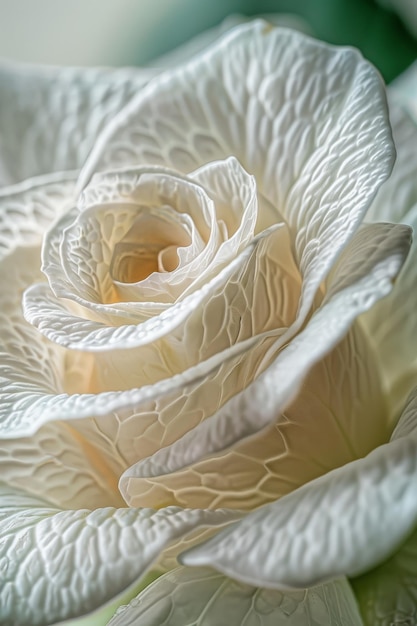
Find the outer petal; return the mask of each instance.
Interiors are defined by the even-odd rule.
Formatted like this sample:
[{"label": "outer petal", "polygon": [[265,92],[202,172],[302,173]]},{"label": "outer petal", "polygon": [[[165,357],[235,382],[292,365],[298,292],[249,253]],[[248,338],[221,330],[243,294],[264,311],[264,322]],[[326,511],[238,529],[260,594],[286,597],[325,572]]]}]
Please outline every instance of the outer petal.
[{"label": "outer petal", "polygon": [[417,522],[417,500],[415,496],[417,475],[417,438],[414,431],[412,436],[404,436],[376,449],[365,458],[346,465],[302,487],[274,504],[268,505],[251,514],[225,532],[220,533],[204,544],[188,551],[181,557],[185,565],[210,565],[228,575],[245,582],[273,588],[306,586],[341,575],[358,575],[387,558],[412,531]]},{"label": "outer petal", "polygon": [[1,591],[0,620],[6,626],[17,624],[46,625],[60,620],[82,615],[115,598],[140,578],[166,546],[176,539],[200,526],[218,526],[237,518],[237,514],[223,511],[196,511],[168,508],[161,511],[105,508],[93,510],[62,511],[41,500],[3,487],[1,491],[0,532]]},{"label": "outer petal", "polygon": [[[417,318],[415,314],[417,307],[417,242],[415,242],[405,265],[391,294],[360,319],[371,341],[374,345],[383,379],[388,392],[387,396],[391,404],[391,412],[394,421],[398,417],[404,398],[408,396],[415,383],[417,372]],[[394,137],[397,149],[397,160],[391,177],[381,188],[367,216],[368,219],[401,222],[411,225],[415,231],[417,227],[417,126],[406,113],[394,105],[391,113]]]},{"label": "outer petal", "polygon": [[86,438],[76,427],[53,422],[38,430],[32,437],[15,439],[2,440],[0,448],[0,474],[2,481],[11,488],[24,489],[32,494],[46,499],[55,506],[65,509],[97,508],[107,506],[126,506],[118,489],[118,477],[124,466],[117,465],[113,457],[103,455],[92,437]]},{"label": "outer petal", "polygon": [[393,165],[393,153],[382,84],[374,69],[351,49],[336,49],[304,37],[294,31],[276,29],[262,21],[235,29],[205,54],[188,65],[156,81],[146,89],[111,123],[98,141],[81,176],[80,185],[84,185],[96,170],[122,165],[151,163],[168,165],[187,172],[206,162],[235,155],[248,172],[255,175],[259,189],[287,220],[292,230],[295,250],[305,282],[300,308],[300,323],[310,307],[315,293],[337,255],[359,224],[379,185],[388,175]]},{"label": "outer petal", "polygon": [[160,578],[147,588],[127,606],[119,609],[108,626],[214,626],[313,626],[361,626],[362,623],[353,594],[346,580],[340,579],[309,590],[295,591],[286,593],[256,588],[233,581],[207,568],[195,569],[178,568]]},{"label": "outer petal", "polygon": [[414,62],[411,66],[392,83],[389,89],[392,99],[399,103],[407,109],[413,119],[417,122],[417,62]]},{"label": "outer petal", "polygon": [[[412,246],[411,251],[392,293],[364,316],[359,320],[366,332],[367,337],[374,347],[390,407],[393,425],[397,419],[403,403],[414,385],[417,375],[417,321],[415,313],[417,308],[417,241]],[[415,231],[417,227],[417,203],[403,218]]]},{"label": "outer petal", "polygon": [[397,102],[396,90],[391,89],[389,93],[390,99],[390,117],[397,156],[391,176],[383,183],[367,213],[366,219],[373,222],[386,221],[401,222],[412,207],[417,204],[417,179],[416,175],[417,143],[417,126],[404,107]]},{"label": "outer petal", "polygon": [[155,73],[149,70],[104,70],[36,67],[3,63],[0,67],[0,185],[9,185],[37,175],[63,170],[71,170],[80,168],[89,152],[95,138],[108,122]]},{"label": "outer petal", "polygon": [[18,185],[0,190],[0,260],[19,246],[27,246],[40,245],[45,230],[64,210],[68,209],[74,199],[74,192],[76,173],[67,172],[44,176],[31,181],[27,181]]},{"label": "outer petal", "polygon": [[[360,605],[364,620],[367,626],[389,626],[393,624],[411,624],[417,622],[417,531],[415,529],[413,534],[403,543],[395,554],[380,566],[353,581],[354,588]],[[410,438],[414,440],[417,436],[417,390],[415,390],[392,436],[392,441],[402,438]]]}]

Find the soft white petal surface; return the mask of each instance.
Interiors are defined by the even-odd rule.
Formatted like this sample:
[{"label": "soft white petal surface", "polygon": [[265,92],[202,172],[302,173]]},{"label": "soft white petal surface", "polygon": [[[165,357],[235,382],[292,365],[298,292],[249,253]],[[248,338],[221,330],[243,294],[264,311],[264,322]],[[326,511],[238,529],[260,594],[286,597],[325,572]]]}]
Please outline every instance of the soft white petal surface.
[{"label": "soft white petal surface", "polygon": [[[209,508],[226,507],[250,510],[276,500],[307,482],[351,461],[366,455],[376,446],[386,442],[389,438],[388,417],[376,368],[371,366],[373,357],[359,328],[356,324],[333,351],[313,367],[304,381],[300,393],[282,415],[277,415],[272,426],[253,437],[239,441],[219,454],[208,456],[204,449],[205,440],[198,446],[198,439],[193,439],[193,449],[186,449],[183,456],[173,454],[178,447],[174,444],[157,453],[149,460],[140,461],[124,472],[119,483],[121,493],[129,505],[160,507],[168,504],[196,508]],[[194,453],[197,458],[199,452],[203,458],[184,467]]]},{"label": "soft white petal surface", "polygon": [[[199,391],[204,388],[209,408],[203,417],[200,400],[182,427],[182,433],[176,431],[175,439],[209,415],[217,414],[209,420],[209,436],[205,437],[203,451],[200,444],[191,448],[205,454],[224,448],[243,436],[251,434],[272,423],[294,397],[308,370],[340,340],[358,314],[373,305],[377,299],[389,293],[391,285],[401,266],[409,245],[409,233],[406,226],[382,226],[383,237],[379,226],[373,226],[377,239],[369,238],[369,229],[362,230],[357,236],[363,239],[363,257],[358,255],[356,264],[351,264],[351,284],[333,295],[327,303],[318,310],[306,327],[276,359],[276,354],[285,343],[289,334],[281,331],[252,337],[228,349],[226,358],[222,352],[177,375],[153,385],[119,392],[88,393],[80,395],[57,394],[57,386],[45,387],[45,373],[38,383],[33,381],[33,372],[26,382],[15,375],[25,364],[18,365],[11,356],[9,364],[13,364],[2,383],[2,401],[0,405],[3,436],[11,437],[27,435],[36,431],[42,424],[55,419],[76,419],[95,416],[111,416],[113,411],[133,410],[133,416],[144,409],[154,423],[161,410],[172,416],[173,406],[177,401],[184,411],[186,404],[197,402]],[[238,394],[228,403],[228,399],[274,359],[274,363],[250,385],[250,392]],[[41,362],[50,367],[49,361],[42,355]],[[352,249],[357,252],[357,239],[352,242]],[[339,275],[344,276],[342,263]],[[240,420],[230,419],[239,414]],[[36,333],[35,329],[28,327],[31,333]],[[213,391],[220,382],[220,390]],[[136,420],[130,419],[131,428]],[[199,433],[199,428],[194,428],[194,433]]]},{"label": "soft white petal surface", "polygon": [[187,173],[203,163],[235,155],[247,171],[255,176],[259,190],[287,220],[292,232],[296,256],[305,279],[300,308],[299,325],[311,306],[315,293],[340,250],[355,230],[381,182],[388,176],[393,164],[393,153],[382,84],[375,70],[353,49],[332,48],[288,30],[275,29],[262,21],[235,30],[202,56],[183,68],[157,80],[146,89],[109,125],[96,144],[80,179],[80,186],[84,186],[95,171],[125,165],[151,163],[170,166]]},{"label": "soft white petal surface", "polygon": [[[353,576],[360,574],[386,559],[412,532],[417,522],[417,500],[415,496],[415,486],[417,478],[417,438],[414,432],[412,436],[403,436],[377,448],[366,457],[335,470],[307,484],[275,503],[262,507],[226,531],[218,534],[206,543],[185,553],[180,560],[187,565],[210,565],[226,574],[245,582],[271,588],[307,586],[342,575]],[[407,408],[403,418],[408,420]]]},{"label": "soft white petal surface", "polygon": [[[128,470],[126,476],[155,476],[178,470],[199,460],[203,457],[223,450],[240,439],[258,431],[274,422],[281,413],[295,397],[307,371],[330,351],[344,335],[358,314],[368,309],[380,298],[387,295],[407,253],[410,242],[410,232],[407,226],[382,224],[364,226],[349,244],[330,277],[327,294],[324,303],[312,317],[307,325],[274,360],[268,355],[272,364],[245,390],[231,399],[211,418],[201,423],[172,445],[162,449],[135,468]],[[269,354],[276,349],[273,344],[269,349]]]},{"label": "soft white petal surface", "polygon": [[225,511],[196,511],[168,508],[161,511],[106,508],[91,510],[84,509],[63,511],[38,498],[1,486],[0,533],[0,558],[2,577],[0,620],[6,626],[18,624],[44,625],[72,617],[80,616],[117,597],[142,576],[166,546],[183,535],[201,526],[219,526],[237,518],[238,514]]},{"label": "soft white petal surface", "polygon": [[33,495],[46,499],[52,504],[64,509],[98,508],[105,506],[125,507],[125,504],[118,489],[118,477],[123,469],[122,465],[116,463],[114,457],[104,456],[96,444],[96,439],[92,436],[87,437],[75,426],[59,423],[50,423],[36,432],[32,437],[2,440],[0,448],[0,478],[11,487],[28,491]]},{"label": "soft white petal surface", "polygon": [[375,222],[384,221],[402,222],[411,208],[417,204],[417,178],[415,174],[416,170],[417,146],[417,125],[403,107],[396,102],[394,89],[388,92],[390,105],[390,120],[397,154],[393,170],[389,178],[383,183],[366,215],[366,220]]},{"label": "soft white petal surface", "polygon": [[[366,626],[390,626],[394,624],[413,624],[417,619],[417,532],[415,528],[412,534],[389,559],[380,566],[355,579],[353,583],[355,592],[358,599]],[[409,438],[415,440],[417,436],[417,391],[415,388],[392,435],[392,441]]]},{"label": "soft white petal surface", "polygon": [[[59,259],[55,258],[55,246],[44,245],[44,269],[53,287],[56,278],[54,274],[57,269],[68,281],[67,297],[74,293],[94,302],[109,303],[120,300],[168,302],[175,300],[198,275],[198,270],[204,270],[213,260],[222,241],[222,235],[216,217],[215,205],[204,189],[193,181],[166,170],[159,171],[155,168],[104,176],[103,180],[93,181],[93,194],[97,196],[94,204],[89,205],[89,200],[71,223],[57,224],[46,240],[57,237],[59,244]],[[152,271],[141,279],[122,280],[112,276],[112,262],[116,246],[130,239],[130,244],[135,243],[136,249],[157,237],[160,243],[165,230],[167,240],[176,229],[187,241],[178,245],[178,266],[170,272]],[[86,197],[93,195],[87,187]],[[59,290],[55,289],[56,295],[65,295]],[[109,198],[115,196],[113,203]],[[228,175],[229,169],[224,163]],[[145,231],[145,240],[141,239]]]},{"label": "soft white petal surface", "polygon": [[20,246],[40,245],[45,230],[64,210],[69,208],[74,200],[75,195],[74,191],[75,187],[76,173],[67,172],[41,176],[12,187],[0,189],[0,259]]},{"label": "soft white petal surface", "polygon": [[[267,346],[284,334],[288,315],[292,320],[298,301],[298,280],[293,267],[275,263],[275,254],[287,250],[288,244],[285,229],[280,228],[260,235],[259,258],[255,240],[253,252],[248,251],[254,262],[244,264],[240,267],[238,258],[226,291],[219,288],[218,297],[207,290],[211,305],[190,318],[191,327],[185,326],[187,356],[193,367],[187,368],[166,365],[160,378],[167,378],[154,385],[144,386],[143,371],[126,367],[126,352],[108,351],[108,365],[121,359],[121,365],[108,372],[109,379],[106,384],[105,372],[98,368],[99,383],[77,389],[89,392],[82,395],[58,394],[63,385],[56,383],[52,389],[45,384],[51,366],[62,353],[22,319],[15,303],[16,318],[37,350],[52,350],[52,358],[38,357],[45,369],[44,377],[35,380],[29,372],[22,379],[24,363],[13,355],[21,354],[12,340],[6,351],[10,366],[4,373],[2,384],[2,396],[3,436],[14,436],[32,433],[43,423],[52,419],[75,419],[99,415],[110,416],[113,411],[131,408],[139,412],[141,405],[154,421],[159,414],[161,423],[176,417],[171,408],[174,403],[189,405],[193,421],[183,420],[183,428],[188,428],[216,410],[220,404],[251,381]],[[24,285],[29,278],[20,277],[20,264],[10,262],[15,281],[5,281],[3,298],[18,298],[15,283]],[[181,351],[159,351],[161,358],[181,359]],[[222,314],[215,325],[205,317],[216,315],[216,310]],[[202,405],[199,396],[206,387],[207,404]],[[79,361],[78,370],[83,365],[85,375],[88,362],[84,355],[84,365]],[[105,392],[116,387],[127,390],[117,393]],[[295,289],[286,299],[286,292],[294,282]],[[283,311],[279,301],[282,296],[287,301]],[[25,259],[25,266],[33,267],[33,260]],[[72,356],[67,354],[67,369],[71,366]],[[64,383],[70,383],[67,370]],[[5,316],[4,327],[11,323]],[[127,356],[142,358],[140,353]],[[258,272],[260,280],[252,280]],[[93,395],[92,390],[104,391]],[[117,382],[112,379],[118,374]],[[275,304],[279,314],[275,314]]]},{"label": "soft white petal surface", "polygon": [[355,599],[347,581],[342,579],[333,581],[325,585],[307,590],[284,592],[255,588],[229,579],[208,568],[192,569],[178,568],[157,580],[145,590],[126,607],[122,607],[107,626],[308,626],[362,626]]},{"label": "soft white petal surface", "polygon": [[[252,240],[242,253],[202,286],[169,307],[157,316],[146,319],[132,309],[131,316],[135,324],[113,326],[86,318],[72,313],[67,307],[65,301],[56,299],[46,283],[37,284],[26,290],[23,300],[24,317],[49,339],[68,348],[95,352],[138,347],[165,338],[165,345],[173,346],[183,365],[187,367],[254,335],[290,324],[296,313],[301,282],[289,249],[288,234],[285,228],[276,227]],[[183,362],[183,354],[187,352],[187,362]],[[137,357],[138,364],[143,360],[139,353]]]},{"label": "soft white petal surface", "polygon": [[38,261],[40,249],[37,245],[16,249],[2,260],[2,265],[0,299],[1,303],[0,316],[0,334],[2,338],[0,349],[1,358],[0,367],[0,387],[6,389],[12,379],[18,390],[22,391],[26,385],[26,391],[42,388],[49,389],[50,394],[62,389],[61,384],[64,367],[63,353],[50,343],[41,338],[37,330],[26,322],[23,318],[21,310],[21,299],[24,289],[33,282],[41,278]]},{"label": "soft white petal surface", "polygon": [[148,70],[106,70],[38,67],[3,62],[0,66],[0,185],[10,185],[34,176],[64,170],[74,170],[80,168],[92,147],[95,138],[108,122],[156,72]]},{"label": "soft white petal surface", "polygon": [[[408,259],[391,294],[360,319],[378,356],[378,363],[390,403],[393,420],[397,419],[404,401],[414,386],[417,375],[417,317],[415,313],[417,308],[417,242],[415,241],[411,249]],[[393,105],[391,115],[393,127],[393,134],[397,149],[397,158],[392,175],[381,188],[367,215],[368,220],[402,222],[411,225],[415,233],[417,226],[417,121],[413,122],[407,113]]]},{"label": "soft white petal surface", "polygon": [[400,105],[406,108],[409,113],[417,124],[417,62],[415,62],[389,85],[389,91],[391,98]]}]

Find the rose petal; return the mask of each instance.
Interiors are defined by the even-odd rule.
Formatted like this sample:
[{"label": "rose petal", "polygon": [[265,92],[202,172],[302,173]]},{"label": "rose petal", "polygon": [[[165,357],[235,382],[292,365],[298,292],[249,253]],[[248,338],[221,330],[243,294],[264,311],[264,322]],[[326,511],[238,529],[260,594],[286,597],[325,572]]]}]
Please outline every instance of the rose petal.
[{"label": "rose petal", "polygon": [[[225,532],[221,532],[207,542],[185,553],[180,560],[187,565],[210,565],[226,574],[244,582],[273,588],[308,586],[339,575],[355,576],[386,559],[404,540],[415,527],[417,520],[417,501],[415,497],[415,482],[417,478],[417,439],[415,435],[409,437],[403,436],[374,450],[366,457],[337,469],[307,484],[275,503],[262,507]],[[413,398],[414,409],[417,401]]]},{"label": "rose petal", "polygon": [[178,568],[157,580],[136,597],[128,606],[119,609],[107,626],[134,626],[142,623],[148,626],[182,626],[186,625],[201,626],[299,626],[307,624],[325,626],[362,626],[355,599],[347,581],[343,579],[333,581],[325,585],[308,590],[285,592],[259,589],[235,582],[207,568],[194,569]]},{"label": "rose petal", "polygon": [[[283,332],[278,329],[272,335],[268,333],[243,341],[227,350],[227,356],[223,353],[217,354],[194,367],[159,383],[138,388],[130,388],[124,391],[110,391],[99,393],[74,393],[70,395],[58,392],[61,388],[59,381],[63,380],[62,371],[58,379],[53,379],[62,364],[60,352],[51,353],[50,360],[43,353],[40,361],[44,369],[34,378],[24,372],[25,367],[30,371],[34,364],[24,362],[22,368],[15,359],[16,349],[9,357],[9,366],[3,369],[4,377],[0,385],[2,396],[0,406],[2,437],[26,436],[35,432],[42,424],[54,419],[67,420],[80,419],[94,416],[102,418],[111,417],[114,411],[121,414],[118,422],[126,418],[121,416],[129,411],[132,416],[143,412],[155,420],[160,411],[164,411],[167,419],[176,417],[176,413],[172,413],[172,403],[187,404],[190,397],[192,406],[198,407],[196,394],[208,391],[212,386],[217,392],[211,399],[207,398],[209,409],[198,410],[198,421],[204,418],[206,414],[218,408],[224,393],[228,397],[254,377],[255,365],[265,351],[265,345],[270,345],[271,341],[282,336]],[[86,370],[88,385],[89,365],[88,361],[83,363]],[[49,379],[55,381],[49,386],[45,383]],[[184,427],[192,427],[185,419]]]},{"label": "rose petal", "polygon": [[[78,419],[95,416],[107,416],[117,433],[121,420],[126,422],[126,433],[138,427],[137,415],[146,414],[148,418],[142,420],[145,429],[157,421],[165,423],[173,418],[175,439],[191,427],[198,436],[200,429],[196,427],[202,419],[219,411],[208,421],[211,433],[208,438],[200,439],[189,449],[203,455],[226,447],[239,438],[257,431],[274,420],[295,395],[303,379],[316,360],[322,358],[340,339],[358,313],[373,305],[376,299],[389,292],[392,281],[402,263],[409,239],[408,228],[400,226],[382,226],[385,238],[377,225],[360,232],[358,236],[364,238],[363,256],[357,256],[357,263],[350,265],[352,285],[334,295],[324,308],[319,309],[304,331],[297,336],[269,369],[252,384],[248,394],[238,394],[228,403],[229,398],[251,380],[262,365],[269,345],[271,360],[286,340],[286,332],[275,340],[273,334],[264,338],[252,337],[229,349],[227,355],[217,354],[194,367],[153,386],[112,393],[73,395],[50,393],[43,381],[37,386],[30,377],[30,384],[18,384],[15,373],[9,373],[2,390],[1,414],[2,436],[7,437],[30,434],[50,419]],[[370,236],[369,229],[377,234],[376,240]],[[240,420],[230,420],[236,413],[240,416]],[[174,417],[181,414],[181,425]],[[206,406],[199,395],[204,392]],[[187,447],[183,458],[189,460]],[[356,239],[352,245],[356,254]],[[119,415],[112,416],[112,411],[117,411]],[[210,407],[202,413],[201,407]],[[204,441],[203,450],[198,442]],[[248,358],[242,359],[244,353]]]},{"label": "rose petal", "polygon": [[[407,397],[415,383],[417,372],[416,354],[417,348],[417,322],[415,313],[417,305],[417,278],[416,273],[417,251],[417,243],[414,241],[411,251],[392,293],[382,301],[361,320],[366,331],[367,336],[374,345],[382,378],[384,383],[392,417],[392,424],[396,421],[405,397]],[[417,228],[417,204],[403,217],[404,221],[411,225],[415,232]]]},{"label": "rose petal", "polygon": [[70,206],[74,196],[76,173],[66,172],[53,175],[43,176],[0,191],[0,259],[20,246],[40,245],[42,236],[46,229],[64,210]]},{"label": "rose petal", "polygon": [[[187,178],[179,176],[176,172],[160,168],[145,168],[95,176],[92,182],[86,189],[79,204],[80,212],[75,209],[63,216],[46,235],[43,248],[43,269],[55,294],[60,297],[71,299],[108,318],[126,317],[127,312],[148,314],[159,312],[155,304],[174,302],[208,281],[249,243],[253,236],[257,217],[256,184],[233,158],[201,168]],[[179,245],[177,250],[178,264],[172,271],[164,272],[157,271],[132,284],[119,281],[111,273],[116,249],[129,235],[136,223],[136,235],[142,232],[146,219],[153,220],[159,238],[158,221],[170,238],[173,230],[188,231],[189,245]],[[142,220],[139,230],[137,226],[138,217]]]},{"label": "rose petal", "polygon": [[[188,367],[238,342],[266,331],[289,325],[296,313],[300,288],[300,280],[289,248],[288,233],[281,225],[264,232],[252,241],[241,254],[199,288],[172,305],[157,316],[142,320],[136,315],[137,324],[111,326],[72,314],[63,301],[54,297],[46,283],[33,285],[24,293],[23,306],[25,318],[49,339],[68,348],[94,352],[137,347],[165,338],[170,342],[178,342],[176,349],[179,354],[188,353]],[[188,351],[196,354],[193,358]],[[138,363],[142,360],[138,353]]]},{"label": "rose petal", "polygon": [[415,437],[417,434],[417,389],[414,389],[408,400],[406,405],[402,412],[401,417],[394,430],[391,438],[393,441],[398,439],[410,437]]},{"label": "rose petal", "polygon": [[[417,352],[417,318],[415,314],[417,306],[417,243],[414,241],[411,251],[392,293],[360,319],[378,356],[378,362],[387,392],[393,423],[398,417],[404,398],[408,396],[415,383],[417,372],[417,365],[415,357]],[[393,134],[397,149],[397,160],[391,177],[382,187],[367,215],[368,219],[401,222],[411,225],[416,231],[417,225],[417,179],[416,175],[417,151],[417,126],[404,111],[395,106],[392,111]]]},{"label": "rose petal", "polygon": [[[219,274],[220,282],[202,288],[207,306],[197,308],[179,328],[179,336],[184,338],[184,347],[157,352],[160,362],[159,380],[180,370],[181,373],[150,387],[142,386],[148,376],[146,360],[152,353],[142,355],[143,347],[132,354],[116,350],[99,353],[106,367],[93,368],[90,382],[88,354],[84,352],[77,367],[80,377],[86,381],[77,387],[71,386],[71,392],[90,391],[82,395],[53,394],[48,386],[38,380],[35,385],[29,374],[22,380],[20,361],[13,361],[13,343],[8,347],[10,364],[15,364],[5,373],[1,404],[3,436],[24,435],[35,430],[46,421],[57,419],[63,420],[97,416],[103,416],[101,428],[106,429],[105,422],[119,421],[116,431],[129,447],[143,434],[144,427],[150,427],[150,420],[159,433],[163,423],[163,439],[167,441],[188,429],[218,409],[220,405],[253,379],[257,365],[268,346],[284,334],[286,317],[293,318],[298,304],[299,278],[291,260],[288,237],[285,227],[278,227],[262,234],[253,243],[254,250],[249,249],[231,265],[232,275],[227,283]],[[71,361],[78,355],[66,354],[66,370],[63,380],[68,386]],[[4,285],[4,297],[20,283],[17,275],[12,282]],[[100,390],[116,388],[128,389],[120,395],[107,392],[91,393],[95,389]],[[32,328],[31,340],[45,346],[41,336]],[[128,433],[126,440],[121,423],[125,421]],[[142,384],[141,388],[131,388],[131,383]],[[120,412],[120,417],[112,415],[113,411]],[[174,428],[172,432],[168,424],[172,421]],[[281,300],[287,301],[282,311]],[[188,370],[181,366],[192,363]],[[114,440],[113,424],[110,440]],[[125,413],[129,408],[131,413],[130,418]],[[56,391],[63,389],[58,384]],[[138,362],[146,368],[144,372]],[[207,401],[202,404],[203,395]],[[166,340],[169,347],[170,336]]]},{"label": "rose petal", "polygon": [[[0,350],[1,357],[0,372],[0,388],[5,389],[12,379],[16,390],[26,387],[26,391],[42,388],[52,394],[61,388],[61,382],[64,365],[62,352],[52,344],[41,339],[38,331],[24,320],[21,311],[21,299],[24,289],[33,282],[42,279],[38,263],[40,248],[36,246],[16,249],[2,260],[2,265],[0,298],[1,302],[0,315],[0,334],[2,339]],[[11,407],[4,407],[7,412]]]},{"label": "rose petal", "polygon": [[[182,469],[176,469],[174,460],[183,466],[193,454],[187,454],[180,463],[180,457],[173,457],[175,444],[156,453],[153,458],[138,463],[124,472],[119,483],[121,493],[129,506],[150,506],[156,509],[167,504],[196,508],[209,508],[226,507],[250,510],[277,499],[319,476],[369,453],[374,447],[387,441],[390,434],[386,409],[377,370],[373,365],[373,356],[357,324],[328,356],[315,365],[303,383],[300,393],[282,415],[277,415],[273,425],[256,436],[237,442],[222,453],[206,457]],[[203,440],[200,450],[205,450]]]},{"label": "rose petal", "polygon": [[304,279],[298,323],[300,327],[312,303],[316,292],[340,251],[358,226],[378,187],[391,171],[394,154],[387,117],[384,89],[377,72],[353,49],[332,48],[292,31],[276,29],[261,21],[238,28],[224,37],[210,50],[187,65],[149,85],[106,129],[96,144],[81,176],[80,186],[84,186],[94,171],[131,164],[151,163],[171,166],[186,172],[206,162],[235,155],[248,172],[254,174],[260,191],[287,220],[292,232],[296,254]]},{"label": "rose petal", "polygon": [[[232,258],[250,242],[255,233],[255,226],[258,216],[258,210],[256,194],[256,183],[253,177],[249,176],[233,156],[224,161],[216,161],[203,166],[189,176],[202,186],[214,201],[217,220],[223,222],[227,229],[228,238],[221,245],[218,252],[218,257],[225,259]],[[203,275],[199,281],[206,280]]]},{"label": "rose petal", "polygon": [[386,221],[399,222],[403,221],[404,217],[417,202],[417,178],[415,174],[416,170],[417,146],[417,125],[403,108],[396,103],[392,91],[390,91],[390,119],[397,156],[391,176],[383,184],[377,194],[366,215],[366,220],[374,222]]},{"label": "rose petal", "polygon": [[146,83],[156,72],[149,70],[106,70],[40,67],[3,62],[0,67],[0,98],[1,102],[0,121],[0,185],[10,185],[34,176],[64,170],[79,170],[90,150],[94,140],[108,122]]},{"label": "rose petal", "polygon": [[196,511],[167,508],[162,511],[106,508],[93,510],[60,510],[37,498],[1,486],[0,533],[0,561],[2,565],[2,602],[0,606],[0,618],[3,623],[31,624],[39,626],[82,615],[114,599],[142,576],[165,547],[181,536],[201,526],[220,526],[238,518],[238,513],[223,511]]},{"label": "rose petal", "polygon": [[[87,286],[86,298],[101,302],[112,302],[112,297],[101,293],[109,282],[108,291],[116,286],[116,300],[141,302],[146,300],[174,302],[200,273],[211,264],[222,241],[221,232],[216,217],[215,206],[202,187],[189,178],[181,177],[177,173],[153,168],[104,176],[95,181],[95,192],[99,197],[97,205],[84,208],[74,223],[61,236],[60,261],[67,276],[72,284],[70,291],[82,293]],[[110,269],[114,248],[131,230],[139,213],[146,221],[152,214],[156,223],[165,216],[166,220],[183,230],[185,225],[193,227],[188,234],[195,237],[189,244],[179,245],[179,264],[172,272],[155,272],[131,285],[118,280],[111,280]],[[122,188],[124,192],[114,205],[108,202],[106,190],[109,185],[115,189]],[[93,233],[96,241],[90,244],[89,239]],[[153,226],[157,236],[162,230]],[[100,181],[107,184],[101,189]]]},{"label": "rose petal", "polygon": [[[388,294],[408,250],[410,234],[407,226],[380,224],[364,226],[356,235],[345,250],[329,279],[328,291],[324,303],[315,313],[303,331],[293,338],[288,347],[280,352],[275,359],[267,352],[264,361],[269,356],[271,364],[246,390],[237,394],[214,415],[194,428],[182,438],[162,449],[141,464],[137,469],[140,476],[155,476],[178,470],[207,456],[225,449],[244,437],[251,435],[274,422],[281,413],[295,397],[307,372],[339,342],[357,315],[371,307],[378,299]],[[128,473],[137,474],[133,467]],[[270,354],[275,348],[273,344],[269,349]]]},{"label": "rose petal", "polygon": [[[417,617],[417,533],[415,529],[412,534],[388,560],[378,567],[352,581],[356,595],[358,599],[366,626],[385,626],[389,624],[404,623],[413,623]],[[410,439],[415,440],[417,435],[417,388],[413,392],[392,435],[393,442],[399,439]]]},{"label": "rose petal", "polygon": [[390,84],[389,89],[391,100],[403,107],[407,110],[414,121],[417,122],[417,63],[414,62],[398,77]]},{"label": "rose petal", "polygon": [[[211,45],[222,35],[233,28],[243,23],[253,20],[253,17],[248,16],[238,13],[234,13],[224,18],[221,23],[214,27],[204,31],[185,43],[163,55],[158,57],[152,61],[152,68],[170,69],[177,67],[187,61],[195,55],[203,52],[207,47]],[[266,15],[266,19],[274,25],[297,30],[306,34],[312,34],[311,28],[307,21],[300,16],[293,13],[279,13],[271,12]]]},{"label": "rose petal", "polygon": [[92,437],[86,438],[77,428],[77,424],[71,425],[59,423],[50,423],[41,428],[32,437],[2,440],[0,448],[0,474],[3,482],[12,487],[25,490],[36,496],[46,499],[52,504],[65,509],[78,508],[97,508],[105,506],[125,506],[118,490],[118,478],[123,467],[115,463],[114,456],[104,456]]}]

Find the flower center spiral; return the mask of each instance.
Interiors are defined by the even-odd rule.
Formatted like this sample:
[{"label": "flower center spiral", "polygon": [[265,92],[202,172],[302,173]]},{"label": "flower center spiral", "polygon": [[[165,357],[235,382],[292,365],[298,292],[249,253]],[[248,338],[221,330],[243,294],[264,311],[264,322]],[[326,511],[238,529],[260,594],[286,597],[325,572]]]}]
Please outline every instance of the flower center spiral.
[{"label": "flower center spiral", "polygon": [[179,263],[178,248],[188,246],[191,238],[182,225],[169,218],[159,210],[159,215],[145,214],[140,214],[122,240],[115,245],[110,266],[110,274],[112,279],[121,283],[136,283],[143,280],[155,272],[170,272],[176,269]]}]

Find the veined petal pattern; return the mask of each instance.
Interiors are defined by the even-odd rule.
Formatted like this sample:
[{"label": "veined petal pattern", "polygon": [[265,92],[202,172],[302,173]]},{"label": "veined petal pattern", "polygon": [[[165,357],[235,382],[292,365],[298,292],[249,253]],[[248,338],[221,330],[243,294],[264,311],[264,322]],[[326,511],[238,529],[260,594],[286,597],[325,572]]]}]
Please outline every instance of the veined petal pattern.
[{"label": "veined petal pattern", "polygon": [[61,171],[79,169],[90,151],[95,138],[108,122],[149,80],[156,73],[151,70],[107,70],[41,67],[3,62],[0,67],[0,98],[2,103],[0,117],[0,185],[11,185],[34,176]]},{"label": "veined petal pattern", "polygon": [[206,543],[185,553],[180,560],[187,565],[209,565],[244,582],[271,588],[300,587],[307,586],[344,574],[350,576],[359,575],[390,556],[412,532],[417,522],[417,501],[415,497],[415,484],[417,477],[417,439],[414,433],[411,437],[403,436],[375,449],[366,457],[337,469],[307,484],[275,503],[262,507],[232,527],[225,533],[220,533]]},{"label": "veined petal pattern", "polygon": [[300,591],[284,592],[255,588],[229,579],[208,568],[193,569],[177,568],[157,580],[137,597],[126,607],[122,607],[107,626],[136,626],[143,624],[150,626],[222,626],[362,626],[362,622],[351,590],[346,580],[340,579],[319,587]]},{"label": "veined petal pattern", "polygon": [[353,49],[333,49],[288,30],[276,29],[264,22],[260,21],[242,27],[229,34],[199,58],[149,85],[109,125],[98,140],[81,176],[80,187],[84,186],[95,171],[133,164],[155,163],[189,172],[206,162],[235,155],[248,172],[255,176],[259,190],[287,220],[291,230],[297,260],[304,278],[299,317],[299,326],[310,309],[315,293],[339,253],[361,221],[379,186],[391,172],[394,156],[382,83],[373,68]]},{"label": "veined petal pattern", "polygon": [[161,511],[116,508],[61,510],[40,499],[0,485],[1,498],[0,519],[0,561],[2,565],[2,589],[0,619],[5,626],[28,623],[34,626],[45,626],[67,618],[85,614],[112,600],[143,576],[165,547],[183,535],[201,526],[220,526],[239,517],[237,512],[185,510],[176,508],[167,508]]}]

